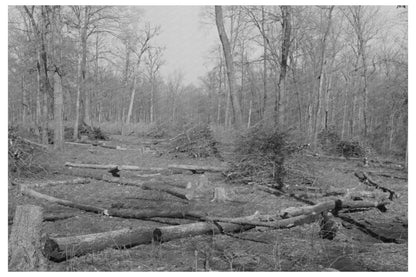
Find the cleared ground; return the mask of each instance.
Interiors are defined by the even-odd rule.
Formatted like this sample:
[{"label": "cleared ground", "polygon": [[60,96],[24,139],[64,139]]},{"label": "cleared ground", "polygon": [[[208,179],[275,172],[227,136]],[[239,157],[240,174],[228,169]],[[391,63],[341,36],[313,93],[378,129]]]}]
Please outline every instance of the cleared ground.
[{"label": "cleared ground", "polygon": [[[348,215],[383,237],[395,239],[397,243],[385,243],[359,230],[356,226],[337,219],[340,229],[334,240],[324,240],[319,237],[319,224],[315,223],[284,230],[272,230],[257,228],[240,234],[206,235],[180,239],[160,244],[139,245],[128,249],[109,249],[75,258],[60,263],[48,262],[49,271],[229,271],[319,271],[329,268],[345,271],[407,271],[408,265],[407,223],[408,217],[408,193],[406,180],[388,178],[373,174],[372,179],[397,193],[398,197],[389,205],[386,214],[375,209]],[[253,186],[227,183],[221,173],[206,173],[209,183],[199,199],[187,202],[165,193],[93,180],[87,184],[53,186],[35,189],[42,193],[76,202],[108,208],[121,205],[137,209],[175,209],[183,211],[202,212],[210,216],[237,217],[251,215],[258,211],[263,214],[271,214],[278,209],[306,205],[287,195],[277,196],[257,189]],[[314,202],[336,198],[312,193],[311,188],[331,189],[355,191],[371,191],[375,189],[364,186],[354,175],[354,171],[361,170],[405,176],[402,171],[383,167],[370,163],[370,167],[363,169],[358,161],[326,159],[299,154],[287,160],[288,174],[285,190],[294,192]],[[62,153],[49,152],[42,161],[56,170],[64,167],[65,162],[129,165],[148,167],[165,167],[171,163],[219,166],[223,163],[214,158],[200,159],[179,159],[171,155],[158,155],[157,145],[151,149],[143,144],[146,140],[135,137],[113,136],[108,145],[118,145],[131,150],[123,151],[92,146],[67,145]],[[87,234],[140,226],[162,226],[192,222],[184,219],[164,219],[146,220],[124,219],[88,213],[23,196],[9,183],[9,216],[13,216],[16,205],[29,203],[44,206],[46,214],[75,213],[75,217],[53,222],[44,222],[43,231],[51,236],[66,236]],[[211,202],[214,187],[224,187],[233,200],[223,203]],[[198,182],[200,175],[187,172],[176,173],[166,177],[185,182]],[[59,180],[74,178],[59,174],[43,174],[23,181]],[[124,175],[133,178],[140,172],[131,172]]]}]

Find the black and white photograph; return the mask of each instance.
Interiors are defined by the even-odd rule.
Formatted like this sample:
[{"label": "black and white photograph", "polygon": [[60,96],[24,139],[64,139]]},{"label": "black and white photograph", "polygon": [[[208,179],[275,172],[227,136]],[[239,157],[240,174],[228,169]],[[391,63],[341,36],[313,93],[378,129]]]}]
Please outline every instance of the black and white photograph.
[{"label": "black and white photograph", "polygon": [[7,12],[7,93],[3,92],[8,129],[7,190],[7,235],[8,250],[7,271],[12,272],[310,272],[409,272],[408,215],[408,83],[408,11],[414,7],[406,5],[371,3],[321,5],[314,1],[302,4],[275,1],[247,3],[156,3],[84,3],[77,5],[29,2],[3,5]]}]

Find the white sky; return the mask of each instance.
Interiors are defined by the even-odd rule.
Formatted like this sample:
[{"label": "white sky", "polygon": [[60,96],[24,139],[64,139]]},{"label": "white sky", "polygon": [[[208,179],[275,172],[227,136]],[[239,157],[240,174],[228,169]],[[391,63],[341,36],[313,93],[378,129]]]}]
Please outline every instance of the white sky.
[{"label": "white sky", "polygon": [[201,22],[200,15],[202,6],[140,6],[144,13],[145,20],[150,22],[153,25],[161,25],[161,34],[156,38],[154,43],[160,46],[165,46],[166,48],[163,55],[165,62],[161,69],[162,76],[167,77],[176,71],[182,72],[185,84],[193,83],[198,84],[198,78],[204,75],[207,71],[206,65],[209,65],[208,55],[210,50],[219,40],[215,25],[209,26]]}]

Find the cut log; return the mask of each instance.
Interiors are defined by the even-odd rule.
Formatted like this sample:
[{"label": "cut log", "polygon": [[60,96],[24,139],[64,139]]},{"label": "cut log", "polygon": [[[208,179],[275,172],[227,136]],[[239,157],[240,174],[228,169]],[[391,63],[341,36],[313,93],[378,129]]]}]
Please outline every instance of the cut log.
[{"label": "cut log", "polygon": [[232,201],[232,199],[228,197],[226,193],[225,188],[221,187],[217,187],[215,188],[214,189],[214,196],[211,202],[221,202]]},{"label": "cut log", "polygon": [[28,183],[20,184],[14,181],[11,183],[14,185],[16,185],[28,187],[44,187],[48,186],[65,185],[81,184],[85,184],[90,182],[90,180],[86,178],[75,178],[77,179],[67,180],[53,180],[45,181],[37,183]]},{"label": "cut log", "polygon": [[[262,226],[272,228],[290,228],[304,224],[315,222],[321,215],[320,211],[326,211],[335,208],[346,208],[367,206],[368,207],[379,207],[381,203],[365,203],[362,201],[341,203],[334,201],[317,204],[315,207],[305,207],[286,209],[285,216],[292,215],[296,215],[302,212],[307,213],[296,216],[274,221],[266,222],[260,220],[273,217],[269,215],[260,215],[256,212],[254,215],[243,217],[233,218],[206,217],[199,214],[186,213],[166,211],[158,212],[153,211],[143,212],[136,212],[135,216],[149,217],[152,216],[164,216],[184,218],[192,218],[201,220],[206,222],[202,222],[155,228],[144,228],[124,229],[108,232],[71,237],[55,238],[48,238],[45,244],[45,255],[52,260],[59,261],[112,247],[129,247],[154,241],[159,242],[164,242],[179,238],[184,238],[198,235],[240,232],[254,228],[256,226]],[[109,214],[115,214],[119,212],[126,216],[126,211],[114,210],[110,209]]]},{"label": "cut log", "polygon": [[53,261],[58,262],[77,256],[81,256],[86,254],[103,250],[107,248],[119,248],[130,247],[141,244],[151,243],[153,236],[153,232],[154,228],[148,227],[143,227],[141,228],[136,228],[132,229],[128,228],[107,232],[83,235],[71,237],[51,238],[47,238],[44,247],[44,253],[46,257]]},{"label": "cut log", "polygon": [[[43,219],[43,221],[52,222],[66,219],[77,216],[75,215],[77,214],[73,214],[68,213],[64,214],[44,214]],[[8,216],[8,223],[9,225],[13,224],[13,216]]]},{"label": "cut log", "polygon": [[46,270],[46,262],[41,251],[41,240],[42,212],[43,212],[41,207],[30,205],[26,205],[22,206],[17,206],[14,218],[15,218],[12,228],[9,243],[9,271],[42,271]]},{"label": "cut log", "polygon": [[364,172],[355,172],[354,174],[360,181],[361,182],[366,185],[376,187],[374,188],[379,189],[383,191],[384,192],[388,192],[389,194],[389,200],[393,200],[394,196],[396,195],[395,192],[389,189],[379,185],[368,177]]},{"label": "cut log", "polygon": [[41,148],[48,149],[48,146],[43,144],[37,143],[25,138],[20,138],[27,143],[28,143]]},{"label": "cut log", "polygon": [[40,193],[26,187],[22,186],[21,189],[22,194],[28,196],[38,199],[47,201],[69,207],[75,208],[86,211],[91,212],[108,215],[108,211],[105,209],[99,207],[88,205],[77,203],[71,201],[53,197],[51,196]]},{"label": "cut log", "polygon": [[166,168],[147,167],[143,167],[128,165],[121,165],[109,164],[105,165],[95,164],[84,164],[67,162],[66,161],[65,166],[69,167],[78,168],[102,169],[106,169],[107,170],[112,169],[116,167],[120,170],[142,171],[158,171],[158,172],[162,171],[166,171]]},{"label": "cut log", "polygon": [[202,172],[200,173],[207,172],[223,172],[227,170],[229,168],[225,167],[205,166],[189,165],[185,165],[172,164],[168,165],[169,170],[170,169],[183,170],[189,170],[193,172],[193,173]]},{"label": "cut log", "polygon": [[186,192],[183,191],[178,188],[173,188],[168,185],[162,181],[153,181],[151,180],[147,181],[143,181],[131,179],[120,177],[112,177],[96,172],[78,171],[75,171],[68,174],[70,174],[83,177],[90,178],[107,182],[120,184],[121,185],[131,186],[135,186],[140,188],[144,190],[153,190],[162,192],[167,193],[182,199],[189,200],[186,196]]}]

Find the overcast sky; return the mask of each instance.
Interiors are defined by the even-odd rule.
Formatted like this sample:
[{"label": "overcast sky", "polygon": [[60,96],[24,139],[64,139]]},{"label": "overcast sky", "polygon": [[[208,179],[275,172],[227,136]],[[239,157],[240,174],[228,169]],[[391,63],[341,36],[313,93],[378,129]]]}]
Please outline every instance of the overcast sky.
[{"label": "overcast sky", "polygon": [[182,71],[185,84],[193,83],[198,84],[198,77],[202,76],[206,73],[209,62],[208,56],[209,52],[219,40],[215,25],[207,26],[207,24],[203,24],[200,15],[202,6],[142,6],[146,20],[155,25],[161,25],[161,35],[155,40],[155,44],[166,47],[164,54],[165,65],[161,68],[161,72],[164,77],[167,77],[175,71]]}]

